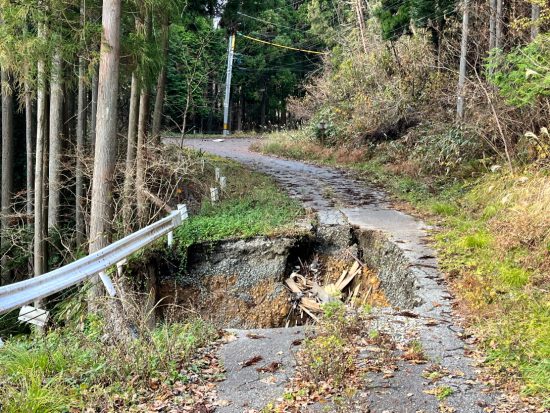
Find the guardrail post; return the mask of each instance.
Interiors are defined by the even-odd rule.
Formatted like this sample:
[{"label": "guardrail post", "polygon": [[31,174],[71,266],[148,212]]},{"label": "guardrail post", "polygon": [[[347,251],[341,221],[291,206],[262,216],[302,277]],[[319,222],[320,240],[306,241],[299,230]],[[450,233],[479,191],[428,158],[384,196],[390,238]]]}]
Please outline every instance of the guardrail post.
[{"label": "guardrail post", "polygon": [[116,296],[116,290],[109,276],[103,271],[101,271],[100,273],[99,271],[99,276],[103,283],[107,292],[112,297]]},{"label": "guardrail post", "polygon": [[35,325],[41,328],[45,326],[48,321],[49,317],[49,312],[45,310],[33,307],[34,306],[23,306],[20,310],[18,318],[19,322],[24,322]]},{"label": "guardrail post", "polygon": [[1,349],[4,345],[4,343],[0,337],[0,347]]},{"label": "guardrail post", "polygon": [[187,207],[185,204],[179,204],[178,203],[177,208],[180,213],[182,221],[188,218],[188,214]]},{"label": "guardrail post", "polygon": [[127,259],[124,259],[116,263],[118,277],[122,277],[123,273],[123,266],[127,264]]},{"label": "guardrail post", "polygon": [[221,172],[220,168],[216,167],[215,170],[215,178],[216,182],[219,182],[220,178]]},{"label": "guardrail post", "polygon": [[218,188],[214,187],[215,188],[210,188],[211,200],[212,204],[214,204],[218,202],[219,200],[219,192]]},{"label": "guardrail post", "polygon": [[220,188],[222,191],[226,189],[227,184],[227,180],[225,176],[221,176],[219,181],[220,187]]},{"label": "guardrail post", "polygon": [[173,231],[170,231],[167,235],[167,243],[168,247],[172,247],[173,245]]}]

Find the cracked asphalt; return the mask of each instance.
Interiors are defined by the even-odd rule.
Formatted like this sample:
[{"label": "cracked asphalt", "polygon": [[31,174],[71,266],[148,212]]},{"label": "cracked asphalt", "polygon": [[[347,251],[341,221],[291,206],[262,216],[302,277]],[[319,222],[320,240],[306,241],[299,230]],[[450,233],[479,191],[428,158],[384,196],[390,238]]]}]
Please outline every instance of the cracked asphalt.
[{"label": "cracked asphalt", "polygon": [[[398,340],[411,336],[417,337],[430,364],[447,372],[436,385],[451,388],[451,393],[443,402],[426,392],[435,386],[421,374],[427,366],[402,363],[392,376],[371,374],[367,378],[364,391],[357,396],[372,412],[399,413],[452,411],[463,413],[478,413],[495,411],[494,407],[499,396],[478,379],[476,361],[469,356],[469,345],[463,341],[463,330],[456,324],[452,309],[452,297],[438,268],[437,255],[427,244],[429,226],[416,218],[394,209],[383,192],[366,184],[344,171],[259,154],[248,149],[255,140],[231,138],[219,143],[209,140],[189,139],[184,142],[186,146],[235,160],[256,170],[271,175],[291,196],[300,200],[304,206],[316,211],[322,223],[329,224],[340,221],[336,217],[342,214],[352,227],[365,230],[383,231],[390,241],[399,247],[408,261],[415,280],[415,293],[419,298],[418,303],[412,310],[419,318],[396,317],[394,309],[382,309],[376,312],[376,327]],[[220,397],[233,398],[230,406],[222,408],[221,412],[246,412],[248,407],[257,408],[282,394],[284,386],[264,383],[259,388],[249,384],[240,387],[244,370],[234,367],[247,354],[268,354],[267,359],[280,347],[266,348],[263,341],[242,339],[243,332],[238,332],[239,340],[229,344],[220,352],[228,368],[227,380],[220,386]],[[295,332],[282,329],[268,334],[277,334],[283,349]],[[291,374],[292,364],[290,360],[285,366],[284,374]]]}]

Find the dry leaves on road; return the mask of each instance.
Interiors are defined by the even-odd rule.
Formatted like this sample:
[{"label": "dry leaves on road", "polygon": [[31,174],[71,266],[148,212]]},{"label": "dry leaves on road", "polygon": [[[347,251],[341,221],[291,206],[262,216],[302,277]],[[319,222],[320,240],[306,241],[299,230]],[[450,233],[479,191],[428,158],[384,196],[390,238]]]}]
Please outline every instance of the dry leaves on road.
[{"label": "dry leaves on road", "polygon": [[242,363],[242,368],[248,367],[258,363],[259,362],[263,360],[263,358],[261,355],[257,355],[243,362]]}]

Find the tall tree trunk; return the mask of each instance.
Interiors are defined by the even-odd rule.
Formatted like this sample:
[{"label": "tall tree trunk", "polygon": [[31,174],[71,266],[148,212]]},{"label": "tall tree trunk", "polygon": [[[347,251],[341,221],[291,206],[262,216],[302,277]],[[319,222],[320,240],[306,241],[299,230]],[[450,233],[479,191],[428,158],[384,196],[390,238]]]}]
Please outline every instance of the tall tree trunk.
[{"label": "tall tree trunk", "polygon": [[[75,218],[76,230],[76,240],[78,248],[82,245],[85,239],[84,202],[84,198],[86,190],[84,179],[84,165],[83,160],[85,156],[85,141],[87,121],[87,93],[85,81],[86,67],[84,56],[79,56],[78,77],[77,119],[76,137],[77,137],[76,153],[75,192],[75,208],[76,214]],[[86,23],[86,0],[81,0],[80,9],[80,24],[82,30]]]},{"label": "tall tree trunk", "polygon": [[266,128],[266,115],[267,97],[267,93],[266,89],[267,87],[265,83],[264,84],[264,88],[262,92],[262,96],[260,112],[260,124],[262,128]]},{"label": "tall tree trunk", "polygon": [[469,0],[463,0],[463,17],[460,61],[458,86],[457,95],[457,118],[459,121],[463,120],[464,114],[464,89],[466,77],[467,53],[469,26]]},{"label": "tall tree trunk", "polygon": [[208,113],[207,126],[207,130],[210,134],[213,130],[213,111],[215,104],[214,82],[213,80],[209,80],[209,82],[207,86],[207,100],[209,109]]},{"label": "tall tree trunk", "polygon": [[237,124],[236,128],[237,132],[241,132],[242,130],[242,123],[243,111],[244,95],[242,90],[242,86],[239,86],[238,108],[237,119]]},{"label": "tall tree trunk", "polygon": [[502,32],[503,25],[502,4],[502,0],[496,0],[495,26],[495,47],[498,48],[502,48],[502,40],[503,30]]},{"label": "tall tree trunk", "polygon": [[[145,174],[146,164],[145,159],[146,155],[147,133],[147,126],[149,115],[149,103],[150,97],[149,88],[144,80],[141,85],[139,109],[138,122],[136,165],[136,187],[137,209],[137,216],[139,225],[142,226],[145,224],[146,216],[146,198],[143,191],[145,188]],[[148,12],[145,18],[145,38],[149,41],[151,35],[152,25],[151,15]]]},{"label": "tall tree trunk", "polygon": [[366,54],[367,52],[367,48],[365,36],[365,33],[364,18],[362,0],[356,0],[354,6],[355,4],[355,8],[358,25],[360,33],[360,36],[364,53]]},{"label": "tall tree trunk", "polygon": [[[1,196],[1,229],[2,233],[1,240],[1,246],[4,249],[10,245],[9,237],[5,236],[9,226],[9,217],[11,210],[13,186],[13,124],[14,94],[11,75],[5,68],[1,73],[2,91],[2,164],[1,170],[2,174],[1,181],[2,185]],[[2,285],[2,278],[6,279],[9,278],[9,274],[5,269],[8,262],[8,257],[4,254],[1,261],[2,270],[0,273],[0,285]]]},{"label": "tall tree trunk", "polygon": [[169,40],[169,20],[168,15],[164,12],[162,19],[161,45],[162,53],[162,66],[158,77],[155,103],[152,124],[152,143],[156,145],[160,145],[160,134],[163,110],[163,107],[167,77],[167,71]]},{"label": "tall tree trunk", "polygon": [[[33,182],[34,178],[33,163],[33,118],[32,95],[28,77],[29,75],[28,67],[25,74],[24,90],[25,96],[25,131],[26,153],[26,208],[27,218],[26,222],[29,227],[32,222],[33,210]],[[32,242],[29,246],[30,252],[28,265],[30,274],[32,271]]]},{"label": "tall tree trunk", "polygon": [[489,50],[492,50],[495,46],[496,21],[496,10],[497,0],[490,0],[490,9],[489,30]]},{"label": "tall tree trunk", "polygon": [[94,67],[92,78],[91,87],[91,102],[90,125],[90,147],[93,154],[95,149],[96,135],[97,111],[98,95],[98,67]]},{"label": "tall tree trunk", "polygon": [[63,75],[61,50],[58,47],[54,52],[52,62],[50,92],[49,142],[49,154],[48,185],[49,189],[48,200],[48,235],[51,236],[51,229],[57,227],[59,223],[60,194],[61,188],[61,149],[63,129],[63,86],[62,77]]},{"label": "tall tree trunk", "polygon": [[84,205],[85,191],[86,193],[84,178],[84,165],[83,161],[85,154],[86,118],[87,118],[86,101],[87,93],[85,83],[85,71],[86,71],[84,58],[81,56],[79,60],[77,116],[77,129],[76,134],[77,138],[76,153],[76,205],[76,235],[77,245],[81,246],[85,239]]},{"label": "tall tree trunk", "polygon": [[145,172],[146,164],[145,160],[146,152],[147,120],[149,109],[149,93],[146,86],[142,84],[139,102],[138,131],[137,136],[136,172],[136,187],[137,209],[137,214],[138,222],[141,227],[145,222],[146,204],[146,198],[143,191],[145,188]]},{"label": "tall tree trunk", "polygon": [[[37,76],[37,115],[35,171],[34,196],[34,274],[36,276],[43,274],[46,268],[45,255],[45,228],[44,223],[45,219],[44,208],[45,177],[44,164],[44,156],[46,141],[46,79],[45,62],[43,58],[38,61]],[[45,39],[45,28],[41,25],[38,31],[38,38]]]},{"label": "tall tree trunk", "polygon": [[30,224],[32,220],[33,208],[33,181],[34,177],[33,164],[33,118],[32,93],[28,79],[26,79],[24,83],[25,99],[25,130],[26,152],[26,190],[27,194],[26,211],[28,216],[27,223]]},{"label": "tall tree trunk", "polygon": [[189,86],[187,89],[186,101],[183,114],[182,127],[181,132],[180,143],[180,147],[183,147],[184,138],[186,133],[187,123],[188,112],[190,104],[191,95],[191,91]]},{"label": "tall tree trunk", "polygon": [[[112,196],[116,156],[117,118],[117,105],[119,73],[121,0],[103,0],[102,19],[102,39],[100,53],[95,150],[94,165],[92,184],[91,216],[90,221],[89,252],[93,253],[108,245],[110,240],[113,211],[112,205],[113,201]],[[94,299],[103,293],[97,276],[89,292],[91,309],[94,310]]]},{"label": "tall tree trunk", "polygon": [[136,151],[136,142],[138,122],[139,101],[139,83],[135,70],[132,75],[130,100],[129,109],[129,119],[127,141],[127,152],[125,170],[123,208],[123,221],[126,234],[132,232],[133,227],[132,222],[132,191],[134,188],[134,178]]},{"label": "tall tree trunk", "polygon": [[539,31],[539,24],[541,24],[537,21],[540,19],[540,15],[541,9],[540,11],[540,5],[532,3],[531,18],[531,24],[532,22],[531,31],[531,40],[534,40],[537,35],[538,35]]}]

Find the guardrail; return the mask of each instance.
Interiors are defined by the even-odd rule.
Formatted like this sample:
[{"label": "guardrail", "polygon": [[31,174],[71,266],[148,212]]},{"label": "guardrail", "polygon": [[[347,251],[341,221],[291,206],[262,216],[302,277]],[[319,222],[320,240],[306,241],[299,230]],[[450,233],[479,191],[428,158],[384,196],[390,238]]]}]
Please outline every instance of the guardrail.
[{"label": "guardrail", "polygon": [[148,245],[162,236],[168,234],[169,244],[172,239],[171,232],[188,217],[186,205],[179,205],[177,210],[172,212],[166,217],[96,252],[60,268],[39,276],[19,282],[0,287],[0,314],[10,311],[46,297],[77,284],[96,275],[101,275],[101,279],[106,285],[107,290],[113,292],[109,277],[104,273],[108,268],[114,266],[136,251]]}]

